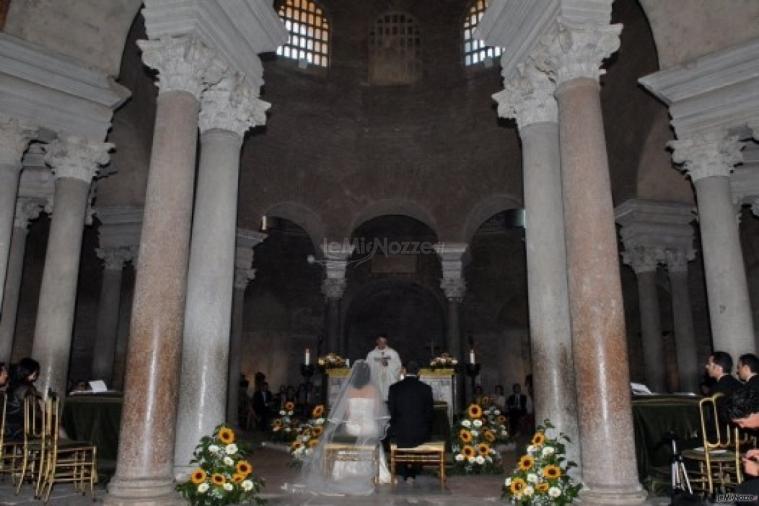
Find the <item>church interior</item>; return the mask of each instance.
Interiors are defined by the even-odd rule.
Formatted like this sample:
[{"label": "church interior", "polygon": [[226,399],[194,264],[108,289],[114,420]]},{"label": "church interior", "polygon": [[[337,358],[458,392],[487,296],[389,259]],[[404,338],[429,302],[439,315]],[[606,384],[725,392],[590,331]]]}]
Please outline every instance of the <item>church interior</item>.
[{"label": "church interior", "polygon": [[[99,379],[118,401],[119,419],[79,437],[112,439],[112,452],[97,450],[106,466],[97,493],[108,504],[174,504],[176,478],[191,471],[189,460],[199,439],[224,422],[261,442],[260,414],[248,405],[264,378],[277,399],[305,386],[303,405],[327,404],[333,377],[317,361],[331,352],[352,363],[365,358],[381,335],[401,358],[425,367],[444,353],[460,362],[446,388],[451,421],[483,396],[509,395],[516,383],[528,394],[533,423],[549,419],[572,438],[583,504],[644,504],[669,491],[653,486],[653,460],[667,468],[661,449],[641,455],[641,425],[650,399],[630,395],[630,382],[645,385],[663,402],[694,412],[688,434],[698,439],[700,402],[710,387],[704,366],[718,350],[730,354],[734,376],[741,355],[757,353],[759,302],[759,0],[666,0],[6,0],[0,2],[0,287],[0,361],[10,370],[27,356],[40,364],[36,388],[44,399],[53,391],[62,398],[63,424],[74,423],[72,393]],[[515,462],[507,460],[484,497],[497,497]],[[448,490],[451,504],[468,504],[470,488]],[[282,491],[265,487],[274,504],[290,504]],[[530,440],[526,427],[509,451]],[[703,495],[714,492],[710,474]]]}]

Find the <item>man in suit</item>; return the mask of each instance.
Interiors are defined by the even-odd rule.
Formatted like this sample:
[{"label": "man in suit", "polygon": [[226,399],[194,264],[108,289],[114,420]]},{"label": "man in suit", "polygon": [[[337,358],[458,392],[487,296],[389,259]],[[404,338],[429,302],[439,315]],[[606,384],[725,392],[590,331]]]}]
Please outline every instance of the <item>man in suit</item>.
[{"label": "man in suit", "polygon": [[269,413],[272,400],[272,395],[269,390],[268,383],[264,381],[256,390],[253,396],[253,408],[255,412],[258,423],[258,428],[265,431],[269,429]]},{"label": "man in suit", "polygon": [[723,397],[717,401],[717,406],[719,419],[724,423],[728,422],[726,411],[728,404],[733,393],[740,389],[743,385],[731,374],[733,363],[732,358],[728,353],[720,351],[715,351],[709,357],[705,367],[707,373],[716,383],[711,390],[710,395],[714,395],[718,393],[722,393]]},{"label": "man in suit", "polygon": [[[733,423],[742,429],[754,430],[759,429],[759,391],[746,385],[732,395],[728,411],[729,418]],[[743,467],[746,478],[744,482],[737,487],[735,492],[747,496],[759,497],[759,449],[749,449],[742,458]],[[739,501],[735,504],[756,504],[756,502],[748,500],[743,502]]]},{"label": "man in suit", "polygon": [[744,382],[744,385],[756,391],[759,391],[759,359],[755,354],[750,353],[739,356],[737,370],[740,380]]},{"label": "man in suit", "polygon": [[[406,374],[404,379],[390,386],[388,396],[388,406],[391,418],[390,423],[391,436],[399,448],[413,448],[429,440],[431,433],[433,418],[433,399],[431,387],[418,379],[419,364],[414,361],[406,363]],[[415,466],[404,465],[399,469],[399,473],[406,482],[413,483],[418,470]]]},{"label": "man in suit", "polygon": [[506,402],[506,407],[510,428],[511,434],[514,435],[519,431],[522,418],[526,414],[527,404],[527,396],[521,393],[521,386],[517,383],[515,383],[512,388],[513,393],[509,397]]}]

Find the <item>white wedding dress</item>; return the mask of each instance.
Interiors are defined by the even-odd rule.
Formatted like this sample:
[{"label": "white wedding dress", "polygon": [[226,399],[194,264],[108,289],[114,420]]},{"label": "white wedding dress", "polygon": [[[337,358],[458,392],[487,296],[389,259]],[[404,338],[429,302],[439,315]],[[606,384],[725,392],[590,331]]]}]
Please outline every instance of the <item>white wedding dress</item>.
[{"label": "white wedding dress", "polygon": [[[376,398],[354,397],[348,399],[348,408],[347,419],[344,424],[344,430],[347,435],[355,437],[359,440],[365,438],[371,440],[377,439],[380,432],[384,433],[384,428],[378,427],[377,415],[379,408]],[[332,475],[333,479],[338,480],[352,479],[374,474],[374,464],[369,461],[339,461],[334,464]],[[391,479],[382,444],[378,443],[378,483],[383,484],[390,483]]]}]

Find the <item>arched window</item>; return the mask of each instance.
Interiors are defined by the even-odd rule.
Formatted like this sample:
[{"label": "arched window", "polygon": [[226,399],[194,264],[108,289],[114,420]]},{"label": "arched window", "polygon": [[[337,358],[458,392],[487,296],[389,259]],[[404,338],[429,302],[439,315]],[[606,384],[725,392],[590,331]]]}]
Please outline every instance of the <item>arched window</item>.
[{"label": "arched window", "polygon": [[329,46],[330,30],[329,23],[321,7],[311,0],[284,0],[279,9],[279,15],[283,20],[290,35],[288,41],[277,49],[277,54],[284,57],[323,67],[328,67],[329,61]]},{"label": "arched window", "polygon": [[502,49],[498,47],[487,46],[481,41],[474,38],[473,35],[487,7],[487,0],[474,0],[471,4],[463,26],[463,46],[464,62],[467,67],[484,61],[488,58],[494,59],[501,55]]},{"label": "arched window", "polygon": [[408,84],[415,82],[421,77],[421,40],[419,27],[415,19],[408,14],[396,12],[390,12],[380,16],[375,22],[369,34],[369,82],[373,84],[385,85]]}]

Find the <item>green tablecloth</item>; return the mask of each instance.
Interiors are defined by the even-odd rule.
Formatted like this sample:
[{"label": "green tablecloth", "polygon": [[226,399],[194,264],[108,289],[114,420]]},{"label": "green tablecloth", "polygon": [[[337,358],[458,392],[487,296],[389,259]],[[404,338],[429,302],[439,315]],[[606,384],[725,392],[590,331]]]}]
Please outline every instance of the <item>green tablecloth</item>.
[{"label": "green tablecloth", "polygon": [[665,473],[668,475],[671,462],[671,447],[664,437],[671,431],[680,438],[677,442],[679,450],[701,446],[700,432],[699,397],[693,396],[657,396],[635,397],[632,401],[637,463],[639,478],[644,483]]},{"label": "green tablecloth", "polygon": [[62,418],[62,424],[68,436],[73,439],[90,441],[97,447],[99,471],[103,474],[111,474],[115,468],[118,448],[118,440],[123,400],[122,396],[94,395],[69,396],[64,403]]}]

